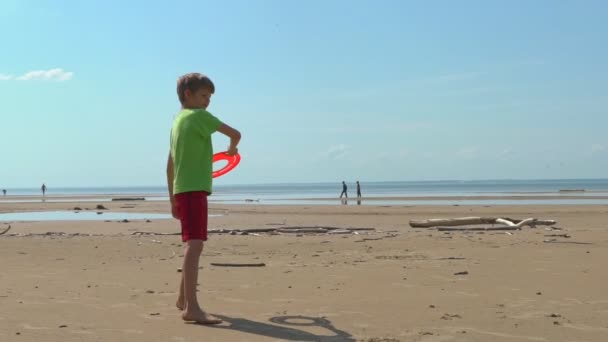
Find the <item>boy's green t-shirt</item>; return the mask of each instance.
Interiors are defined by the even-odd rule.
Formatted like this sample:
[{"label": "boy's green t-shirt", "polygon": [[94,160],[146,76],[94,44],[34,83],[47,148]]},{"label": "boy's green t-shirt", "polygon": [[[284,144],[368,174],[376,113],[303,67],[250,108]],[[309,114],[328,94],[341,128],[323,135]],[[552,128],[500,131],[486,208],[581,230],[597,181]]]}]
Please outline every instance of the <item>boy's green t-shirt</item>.
[{"label": "boy's green t-shirt", "polygon": [[184,109],[179,112],[174,120],[171,132],[170,143],[171,154],[173,162],[174,177],[173,190],[174,194],[195,191],[201,191],[212,192],[212,167],[213,149],[211,135],[223,124],[220,120],[204,109]]}]

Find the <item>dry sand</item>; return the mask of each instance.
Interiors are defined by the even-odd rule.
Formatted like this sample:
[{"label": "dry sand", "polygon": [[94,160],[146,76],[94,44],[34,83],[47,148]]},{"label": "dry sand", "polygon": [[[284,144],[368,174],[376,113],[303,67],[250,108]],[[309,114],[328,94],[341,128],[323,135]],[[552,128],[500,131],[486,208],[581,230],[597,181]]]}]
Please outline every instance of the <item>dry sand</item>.
[{"label": "dry sand", "polygon": [[[607,206],[309,206],[211,205],[211,213],[224,215],[210,219],[211,228],[239,229],[290,226],[372,227],[376,232],[344,235],[243,235],[211,234],[201,260],[199,299],[209,312],[223,317],[227,323],[217,328],[183,323],[174,305],[180,272],[182,249],[179,235],[130,235],[137,231],[173,233],[180,231],[175,220],[134,221],[127,223],[95,221],[61,222],[12,222],[7,234],[0,236],[0,341],[560,341],[608,341],[608,270],[605,265],[608,258]],[[558,220],[559,231],[548,231],[543,227],[511,232],[445,233],[429,229],[411,229],[407,223],[413,219],[463,216],[533,217]],[[94,208],[96,203],[46,203],[0,203],[0,212]],[[167,202],[103,202],[111,211],[168,212]],[[210,263],[265,263],[265,267],[220,267]],[[96,234],[100,236],[39,236],[48,232]],[[551,234],[568,234],[571,238],[544,236]],[[0,231],[9,226],[0,220]],[[549,239],[567,243],[545,243]]]}]

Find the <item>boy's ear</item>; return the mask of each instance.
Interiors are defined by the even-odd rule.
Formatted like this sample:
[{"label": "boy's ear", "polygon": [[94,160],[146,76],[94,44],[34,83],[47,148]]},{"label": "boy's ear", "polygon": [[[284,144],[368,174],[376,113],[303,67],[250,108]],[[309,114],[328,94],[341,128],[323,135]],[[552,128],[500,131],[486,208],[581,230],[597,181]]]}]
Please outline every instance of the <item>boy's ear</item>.
[{"label": "boy's ear", "polygon": [[192,96],[192,93],[190,89],[185,89],[184,92],[184,98],[188,98]]}]

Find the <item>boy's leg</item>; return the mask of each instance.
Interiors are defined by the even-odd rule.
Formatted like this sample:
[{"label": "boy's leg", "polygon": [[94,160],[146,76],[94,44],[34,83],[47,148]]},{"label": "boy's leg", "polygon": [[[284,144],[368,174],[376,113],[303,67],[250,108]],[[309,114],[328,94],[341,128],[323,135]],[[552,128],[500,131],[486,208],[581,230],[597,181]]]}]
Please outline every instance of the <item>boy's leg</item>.
[{"label": "boy's leg", "polygon": [[203,240],[189,240],[186,244],[182,270],[182,274],[184,297],[184,311],[189,312],[202,311],[197,301],[196,288],[198,277],[198,268],[200,256],[203,248]]},{"label": "boy's leg", "polygon": [[189,321],[195,321],[202,324],[217,324],[222,322],[222,321],[204,312],[201,308],[198,302],[196,292],[200,256],[202,252],[204,240],[207,240],[207,194],[202,192],[193,192],[176,195],[178,210],[182,228],[182,239],[185,243],[185,250],[182,268],[182,275],[180,283],[180,292],[176,305],[184,310],[182,314],[183,319]]},{"label": "boy's leg", "polygon": [[187,243],[183,266],[184,294],[185,307],[181,317],[187,321],[195,321],[202,324],[218,324],[223,321],[205,312],[201,309],[197,299],[196,291],[198,276],[199,259],[203,249],[203,240],[189,240]]}]

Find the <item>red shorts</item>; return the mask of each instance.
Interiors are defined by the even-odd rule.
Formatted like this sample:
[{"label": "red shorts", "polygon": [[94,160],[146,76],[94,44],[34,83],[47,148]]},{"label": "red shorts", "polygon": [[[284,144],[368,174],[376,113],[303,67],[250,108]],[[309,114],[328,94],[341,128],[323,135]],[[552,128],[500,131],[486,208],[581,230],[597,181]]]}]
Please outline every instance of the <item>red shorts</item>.
[{"label": "red shorts", "polygon": [[181,193],[175,195],[175,203],[180,218],[182,235],[182,241],[185,242],[189,240],[207,240],[208,220],[208,204],[207,199],[208,193],[204,191],[196,191]]}]

